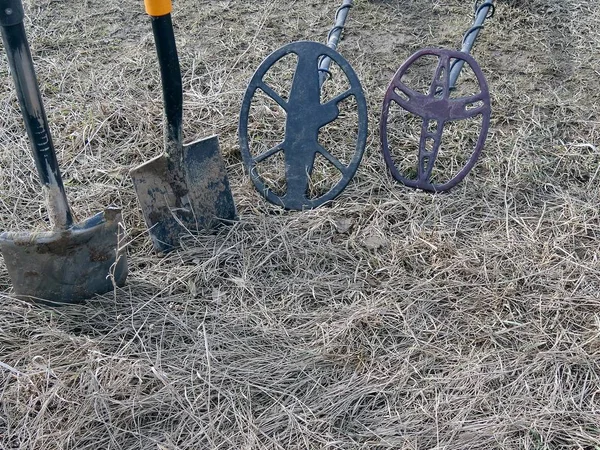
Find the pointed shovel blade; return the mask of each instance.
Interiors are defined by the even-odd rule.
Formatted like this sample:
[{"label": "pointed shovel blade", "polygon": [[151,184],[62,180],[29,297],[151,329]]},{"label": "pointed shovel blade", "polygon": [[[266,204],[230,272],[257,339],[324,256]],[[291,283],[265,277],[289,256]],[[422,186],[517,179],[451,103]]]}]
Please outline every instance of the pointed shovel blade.
[{"label": "pointed shovel blade", "polygon": [[178,247],[182,235],[202,231],[214,230],[224,222],[236,220],[237,215],[224,163],[219,148],[218,136],[213,136],[183,146],[183,167],[177,171],[175,164],[171,164],[167,155],[163,154],[131,170],[130,173],[155,250],[159,252],[167,252]]}]

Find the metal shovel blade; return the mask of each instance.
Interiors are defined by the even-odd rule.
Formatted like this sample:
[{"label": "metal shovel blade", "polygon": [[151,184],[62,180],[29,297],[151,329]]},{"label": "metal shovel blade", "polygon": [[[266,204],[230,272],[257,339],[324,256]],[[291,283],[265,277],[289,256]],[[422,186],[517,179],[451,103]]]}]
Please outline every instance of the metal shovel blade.
[{"label": "metal shovel blade", "polygon": [[120,210],[111,208],[99,213],[82,223],[65,230],[34,233],[30,232],[5,232],[0,235],[0,246],[16,296],[22,299],[51,305],[68,303],[78,303],[95,295],[105,293],[114,289],[114,285],[123,286],[128,272],[125,252],[119,249],[119,243],[122,226]]},{"label": "metal shovel blade", "polygon": [[154,247],[158,252],[167,252],[179,246],[179,241],[182,234],[214,229],[224,222],[236,220],[237,214],[228,179],[224,162],[221,155],[217,136],[212,136],[183,146],[183,159],[180,170],[165,153],[133,169],[130,173]]}]

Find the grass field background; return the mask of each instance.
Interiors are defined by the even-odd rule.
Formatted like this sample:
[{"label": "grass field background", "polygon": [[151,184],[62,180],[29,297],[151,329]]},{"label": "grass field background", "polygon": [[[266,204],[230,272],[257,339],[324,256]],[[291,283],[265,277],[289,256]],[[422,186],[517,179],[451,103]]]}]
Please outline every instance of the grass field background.
[{"label": "grass field background", "polygon": [[[215,235],[185,236],[181,249],[166,256],[154,255],[127,171],[162,151],[162,98],[151,27],[141,1],[89,0],[28,0],[26,27],[68,195],[77,218],[84,219],[112,204],[122,207],[127,236],[130,273],[126,286],[81,305],[54,309],[38,307],[11,298],[7,270],[0,259],[0,449],[400,449],[405,450],[600,449],[600,189],[600,64],[600,10],[593,3],[574,0],[497,1],[496,15],[488,22],[474,50],[491,88],[493,115],[488,141],[479,163],[462,184],[448,194],[433,195],[404,188],[390,179],[379,148],[378,121],[385,89],[397,67],[416,50],[427,46],[457,48],[472,20],[473,4],[456,0],[356,1],[339,49],[359,74],[369,105],[369,135],[363,163],[345,192],[330,205],[306,212],[286,212],[263,201],[243,171],[237,137],[238,116],[247,82],[264,57],[282,45],[302,38],[324,42],[339,2],[293,1],[176,0],[173,14],[184,80],[185,140],[219,133],[241,221]],[[3,231],[47,228],[46,209],[32,161],[5,54],[0,52],[0,224]],[[328,128],[327,143],[344,151],[353,146],[352,126]],[[282,119],[272,107],[254,122],[266,133],[281,133]],[[405,128],[397,136],[409,145],[419,133]],[[471,135],[457,132],[449,138],[457,146]]]}]

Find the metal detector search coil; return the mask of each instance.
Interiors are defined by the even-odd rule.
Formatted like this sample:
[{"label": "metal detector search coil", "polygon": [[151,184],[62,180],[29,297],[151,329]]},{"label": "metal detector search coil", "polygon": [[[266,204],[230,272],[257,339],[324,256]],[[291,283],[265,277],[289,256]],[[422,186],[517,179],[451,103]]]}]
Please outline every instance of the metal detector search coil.
[{"label": "metal detector search coil", "polygon": [[[407,186],[433,192],[445,191],[457,185],[468,173],[477,161],[485,143],[490,123],[491,109],[489,89],[483,73],[474,59],[468,54],[456,51],[433,49],[423,49],[416,53],[403,64],[395,75],[386,92],[383,107],[380,125],[381,146],[386,163],[393,177]],[[464,167],[447,182],[440,184],[431,181],[432,174],[441,145],[444,128],[449,122],[470,119],[482,115],[482,125],[474,148]],[[388,125],[391,102],[398,104],[405,110],[423,119],[419,143],[416,179],[411,179],[400,172],[393,159],[388,140]],[[415,91],[400,81],[415,62],[427,55],[439,57],[439,61],[428,94],[423,94]],[[450,98],[451,86],[450,74],[451,60],[460,60],[469,65],[476,77],[480,90],[478,94],[460,98]]]},{"label": "metal detector search coil", "polygon": [[[475,17],[473,25],[463,36],[461,51],[437,49],[424,49],[415,53],[398,69],[386,91],[380,122],[381,149],[391,174],[396,180],[407,186],[433,192],[439,192],[448,190],[455,186],[466,176],[476,163],[484,147],[490,125],[491,103],[488,85],[481,69],[470,53],[485,21],[493,16],[494,12],[493,0],[476,1],[475,5]],[[480,115],[482,119],[475,145],[462,168],[442,183],[434,181],[432,174],[440,151],[444,129],[450,122],[470,119]],[[390,148],[389,137],[390,108],[394,104],[422,119],[422,125],[418,147],[418,155],[415,169],[417,177],[410,177],[400,171],[395,162]],[[420,59],[427,56],[438,57],[438,64],[426,94],[414,91],[401,80]],[[465,64],[470,67],[475,77],[480,92],[458,98],[451,98],[451,94],[456,88],[457,81]]]},{"label": "metal detector search coil", "polygon": [[[366,100],[358,77],[347,61],[336,51],[352,1],[345,0],[336,13],[336,22],[328,37],[328,45],[307,41],[295,42],[284,46],[267,57],[259,67],[250,81],[242,103],[239,126],[239,139],[244,165],[259,193],[272,203],[289,210],[313,209],[337,197],[345,188],[355,175],[365,150],[368,124]],[[285,135],[282,142],[257,155],[252,155],[249,131],[250,110],[254,98],[259,90],[276,102],[286,113]],[[322,128],[340,117],[339,103],[353,96],[357,104],[358,120],[358,130],[355,151],[349,163],[345,164],[319,143],[319,133]],[[288,99],[286,100],[265,82],[265,74],[282,59],[291,53],[298,57]],[[322,156],[342,174],[340,180],[323,194],[315,198],[308,195],[310,181],[317,154]],[[273,192],[258,172],[258,164],[280,153],[284,155],[286,189],[284,195]],[[328,78],[331,62],[337,63],[349,83],[349,88],[325,103],[321,103],[321,88]]]}]

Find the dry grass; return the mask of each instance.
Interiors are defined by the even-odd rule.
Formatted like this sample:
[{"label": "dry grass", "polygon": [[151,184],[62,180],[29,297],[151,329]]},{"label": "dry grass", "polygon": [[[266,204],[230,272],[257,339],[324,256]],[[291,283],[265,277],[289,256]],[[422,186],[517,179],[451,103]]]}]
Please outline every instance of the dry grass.
[{"label": "dry grass", "polygon": [[[161,146],[161,98],[151,32],[140,2],[30,0],[26,24],[72,207],[80,219],[112,203],[122,206],[130,240],[130,276],[124,288],[83,305],[48,310],[11,299],[7,271],[1,265],[0,358],[0,449],[318,449],[594,449],[600,449],[600,411],[599,116],[598,66],[600,9],[580,0],[499,1],[497,14],[480,39],[475,52],[492,88],[494,113],[489,140],[480,163],[459,187],[447,195],[424,195],[391,182],[378,149],[376,126],[384,89],[396,68],[415,50],[424,46],[457,46],[471,19],[470,6],[460,1],[358,1],[340,49],[358,72],[367,94],[371,120],[367,152],[356,178],[333,205],[309,212],[286,213],[261,201],[242,170],[236,135],[237,117],[246,82],[263,58],[282,44],[298,39],[324,40],[338,2],[208,1],[177,0],[175,17],[185,82],[185,135],[189,139],[219,132],[241,218],[239,223],[215,236],[186,237],[183,249],[161,259],[152,255],[127,170],[158,153]],[[4,230],[43,227],[45,216],[3,50],[0,54],[0,222]]]}]

